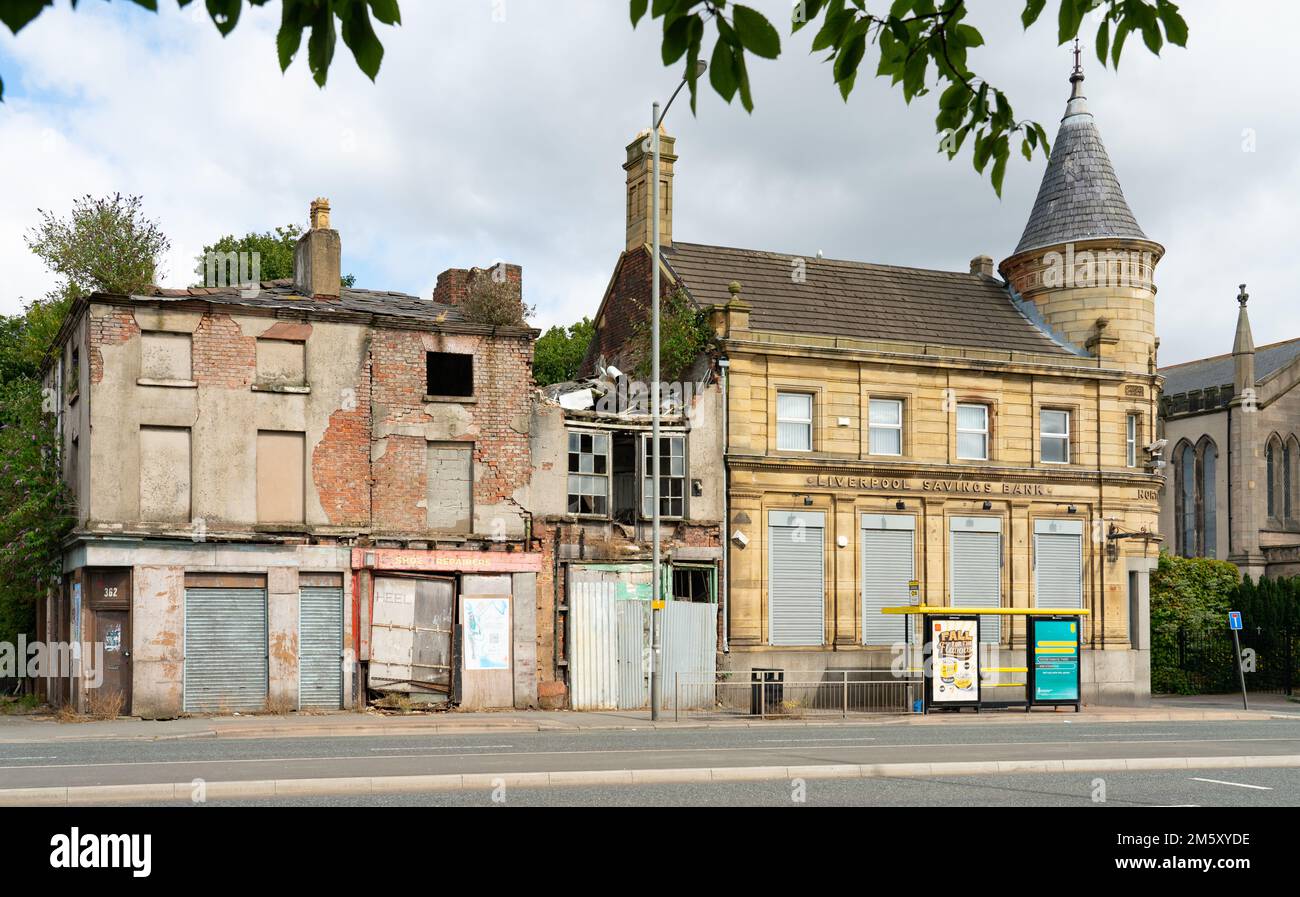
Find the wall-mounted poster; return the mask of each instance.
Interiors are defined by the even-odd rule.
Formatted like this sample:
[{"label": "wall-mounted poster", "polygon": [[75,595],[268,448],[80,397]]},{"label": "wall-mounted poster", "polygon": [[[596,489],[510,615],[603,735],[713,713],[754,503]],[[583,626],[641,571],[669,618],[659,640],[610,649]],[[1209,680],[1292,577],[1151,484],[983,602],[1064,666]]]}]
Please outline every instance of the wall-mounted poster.
[{"label": "wall-mounted poster", "polygon": [[930,704],[949,706],[978,703],[980,699],[980,683],[978,650],[979,640],[979,617],[963,616],[959,617],[929,617],[927,637],[931,666],[928,695]]},{"label": "wall-mounted poster", "polygon": [[1031,702],[1037,704],[1078,704],[1080,697],[1080,668],[1079,617],[1073,616],[1031,617],[1029,631],[1030,649],[1028,690]]},{"label": "wall-mounted poster", "polygon": [[464,597],[464,636],[465,670],[499,670],[508,669],[510,665],[510,599],[506,597]]}]

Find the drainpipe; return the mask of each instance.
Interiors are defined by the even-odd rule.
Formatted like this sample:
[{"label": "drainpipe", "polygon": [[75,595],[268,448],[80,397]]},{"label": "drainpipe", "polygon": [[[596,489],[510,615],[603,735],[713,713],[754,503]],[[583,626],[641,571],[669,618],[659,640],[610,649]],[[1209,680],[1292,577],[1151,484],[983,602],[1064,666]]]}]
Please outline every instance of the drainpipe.
[{"label": "drainpipe", "polygon": [[724,510],[720,535],[722,551],[722,563],[720,597],[723,628],[723,654],[729,654],[729,534],[729,465],[727,460],[729,452],[729,415],[728,411],[729,359],[723,357],[719,362],[721,373],[722,429],[722,451],[724,486]]}]

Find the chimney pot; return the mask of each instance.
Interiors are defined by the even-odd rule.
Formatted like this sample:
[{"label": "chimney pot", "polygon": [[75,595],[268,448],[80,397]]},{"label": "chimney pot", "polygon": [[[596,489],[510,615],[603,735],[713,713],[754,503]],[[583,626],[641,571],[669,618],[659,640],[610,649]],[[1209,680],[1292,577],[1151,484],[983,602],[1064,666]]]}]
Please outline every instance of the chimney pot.
[{"label": "chimney pot", "polygon": [[295,290],[300,294],[312,297],[338,298],[341,293],[341,241],[338,232],[330,228],[330,208],[328,199],[322,197],[312,201],[309,215],[310,229],[300,237],[295,248],[294,269]]},{"label": "chimney pot", "polygon": [[994,266],[993,259],[987,255],[978,255],[970,261],[970,274],[978,274],[990,278],[994,277]]}]

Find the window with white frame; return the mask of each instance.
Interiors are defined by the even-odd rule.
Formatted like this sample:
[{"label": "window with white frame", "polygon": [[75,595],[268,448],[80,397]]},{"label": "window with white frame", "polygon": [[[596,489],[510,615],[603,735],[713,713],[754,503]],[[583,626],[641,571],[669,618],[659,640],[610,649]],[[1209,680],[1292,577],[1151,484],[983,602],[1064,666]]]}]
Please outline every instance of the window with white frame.
[{"label": "window with white frame", "polygon": [[957,436],[957,457],[961,460],[989,460],[989,407],[982,404],[958,404],[956,430]]},{"label": "window with white frame", "polygon": [[785,451],[812,451],[812,430],[813,396],[807,393],[777,392],[777,449]]},{"label": "window with white frame", "polygon": [[609,484],[608,468],[609,460],[609,438],[606,434],[569,431],[568,436],[568,512],[574,514],[608,515]]},{"label": "window with white frame", "polygon": [[893,399],[871,399],[869,407],[869,453],[875,455],[890,455],[897,456],[902,454],[902,435],[903,401]]},{"label": "window with white frame", "polygon": [[[659,483],[660,517],[681,518],[685,512],[685,436],[660,436],[660,472]],[[646,436],[642,438],[643,452],[643,471],[642,514],[647,518],[653,515],[655,492],[653,478],[653,437]]]},{"label": "window with white frame", "polygon": [[1131,468],[1137,467],[1137,448],[1138,426],[1138,415],[1134,414],[1129,414],[1126,418],[1126,465]]},{"label": "window with white frame", "polygon": [[1044,463],[1068,464],[1070,460],[1070,413],[1064,410],[1042,409],[1040,413],[1040,448],[1041,458]]}]

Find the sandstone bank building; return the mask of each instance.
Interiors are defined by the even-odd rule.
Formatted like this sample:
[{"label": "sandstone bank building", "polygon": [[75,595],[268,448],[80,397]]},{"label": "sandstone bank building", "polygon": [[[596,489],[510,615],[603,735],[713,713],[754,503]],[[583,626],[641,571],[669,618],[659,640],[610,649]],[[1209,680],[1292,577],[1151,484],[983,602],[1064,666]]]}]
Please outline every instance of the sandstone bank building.
[{"label": "sandstone bank building", "polygon": [[[1130,211],[1083,95],[1079,71],[1023,238],[996,269],[990,257],[976,257],[967,272],[932,271],[678,241],[672,229],[675,140],[663,134],[661,259],[651,259],[650,160],[642,134],[627,147],[627,242],[600,308],[588,364],[623,358],[648,305],[651,263],[661,265],[664,296],[681,289],[711,318],[717,338],[713,358],[723,388],[726,544],[719,667],[737,671],[888,670],[906,623],[880,609],[910,603],[909,582],[917,581],[922,603],[935,606],[1084,609],[1084,700],[1131,701],[1149,693],[1147,577],[1158,556],[1158,493],[1162,481],[1146,449],[1154,441],[1160,380],[1155,365],[1155,289],[1150,276],[1164,249],[1145,235]],[[1010,667],[1022,664],[1026,622],[1020,617],[982,617],[982,637]]]},{"label": "sandstone bank building", "polygon": [[[531,471],[528,439],[533,331],[525,325],[493,327],[467,320],[459,304],[476,278],[498,275],[477,269],[444,271],[433,299],[341,286],[339,233],[330,227],[328,202],[312,204],[310,229],[298,242],[294,280],[127,295],[93,294],[76,301],[53,350],[46,381],[57,406],[64,471],[76,497],[77,521],[66,545],[63,584],[38,610],[41,638],[103,648],[103,683],[96,689],[88,652],[75,676],[45,681],[48,698],[84,709],[99,695],[119,693],[126,713],[142,715],[354,707],[370,688],[481,708],[536,705],[536,580],[542,567],[525,502]],[[521,291],[520,269],[501,265],[503,289]],[[467,621],[479,629],[462,639]]]}]

